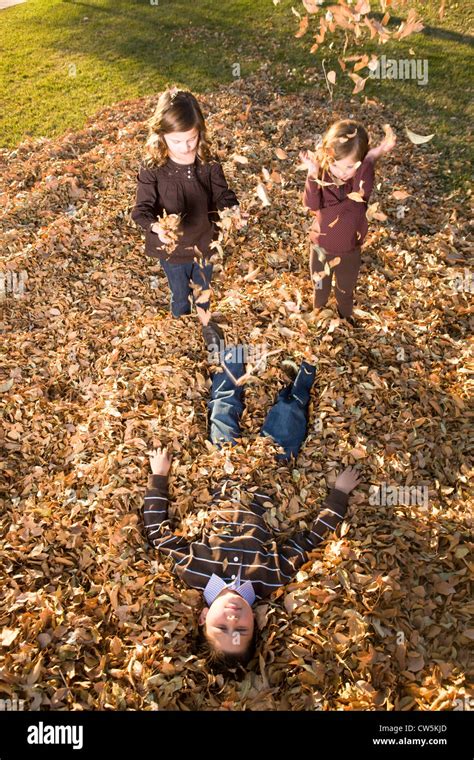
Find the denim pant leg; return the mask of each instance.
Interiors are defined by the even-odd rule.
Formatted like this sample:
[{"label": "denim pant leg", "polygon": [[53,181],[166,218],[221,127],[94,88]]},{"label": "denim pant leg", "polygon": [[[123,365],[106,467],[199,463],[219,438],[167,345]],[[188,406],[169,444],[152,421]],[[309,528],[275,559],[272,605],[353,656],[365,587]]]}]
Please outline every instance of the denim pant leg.
[{"label": "denim pant leg", "polygon": [[193,262],[181,264],[172,264],[168,261],[162,260],[160,262],[168,280],[171,292],[171,311],[173,316],[177,318],[183,315],[190,314],[191,310],[190,296],[192,292],[190,284]]},{"label": "denim pant leg", "polygon": [[[212,375],[211,399],[208,403],[209,415],[209,439],[218,447],[223,443],[228,442],[235,443],[235,439],[240,437],[240,426],[239,422],[243,409],[243,386],[237,386],[232,378],[226,371],[223,370]],[[242,359],[243,353],[243,346],[230,346],[221,352],[222,361],[236,380],[244,374],[245,370]]]},{"label": "denim pant leg", "polygon": [[194,302],[196,305],[196,298],[198,301],[198,306],[207,311],[210,304],[209,299],[201,302],[200,297],[203,292],[209,289],[213,270],[213,264],[207,264],[193,263],[191,275],[192,282],[198,287],[195,292],[194,297]]},{"label": "denim pant leg", "polygon": [[284,388],[279,394],[276,402],[269,412],[262,427],[261,434],[270,437],[283,448],[285,453],[276,455],[278,460],[288,460],[292,455],[296,457],[306,436],[308,417],[308,410],[311,388],[315,379],[316,367],[303,361],[295,381]]}]

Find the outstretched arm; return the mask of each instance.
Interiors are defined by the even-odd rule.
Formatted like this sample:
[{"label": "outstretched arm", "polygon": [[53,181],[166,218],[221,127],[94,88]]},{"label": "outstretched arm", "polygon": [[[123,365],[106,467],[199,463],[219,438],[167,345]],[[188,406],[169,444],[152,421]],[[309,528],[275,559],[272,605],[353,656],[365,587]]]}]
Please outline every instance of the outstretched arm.
[{"label": "outstretched arm", "polygon": [[285,544],[279,547],[279,555],[284,559],[290,562],[291,567],[296,571],[299,567],[307,561],[307,554],[315,549],[327,536],[331,532],[335,530],[346,514],[349,494],[359,483],[359,474],[353,467],[348,467],[337,478],[334,486],[326,499],[318,516],[314,521],[309,531],[302,531],[296,534]]},{"label": "outstretched arm", "polygon": [[190,544],[182,537],[176,536],[171,529],[171,523],[168,517],[168,476],[172,458],[164,448],[158,448],[150,454],[150,465],[153,473],[149,477],[148,487],[145,496],[143,516],[148,540],[151,545],[158,550],[173,557],[175,561],[181,560],[189,554]]},{"label": "outstretched arm", "polygon": [[368,157],[375,161],[392,150],[396,143],[396,137],[390,128],[386,124],[385,136],[381,143],[377,146],[369,150],[366,155],[366,159]]}]

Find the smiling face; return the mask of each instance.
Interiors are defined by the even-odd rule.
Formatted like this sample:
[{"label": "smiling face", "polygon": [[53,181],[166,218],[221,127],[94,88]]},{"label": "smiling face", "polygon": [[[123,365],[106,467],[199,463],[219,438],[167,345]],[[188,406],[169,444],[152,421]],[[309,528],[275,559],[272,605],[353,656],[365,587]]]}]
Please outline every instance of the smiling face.
[{"label": "smiling face", "polygon": [[252,609],[246,600],[233,590],[224,589],[216,598],[209,608],[205,607],[202,611],[199,620],[199,624],[204,624],[207,639],[214,648],[227,654],[239,654],[245,651],[253,637],[254,627],[254,617]]},{"label": "smiling face", "polygon": [[334,162],[329,165],[329,169],[332,175],[343,182],[346,182],[354,176],[360,163],[357,158],[356,154],[352,152],[352,154]]},{"label": "smiling face", "polygon": [[163,135],[165,141],[168,149],[169,157],[178,163],[187,164],[192,163],[195,158],[200,135],[198,127],[185,132],[171,132]]}]

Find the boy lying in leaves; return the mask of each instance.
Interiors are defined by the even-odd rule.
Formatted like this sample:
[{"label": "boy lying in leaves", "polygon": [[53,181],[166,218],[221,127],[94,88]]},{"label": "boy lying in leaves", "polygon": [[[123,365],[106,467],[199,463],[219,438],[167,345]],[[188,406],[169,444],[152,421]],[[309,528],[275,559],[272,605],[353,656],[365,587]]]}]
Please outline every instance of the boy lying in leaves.
[{"label": "boy lying in leaves", "polygon": [[[300,566],[308,560],[308,553],[315,549],[346,515],[349,494],[359,483],[357,471],[349,467],[339,475],[310,530],[297,532],[284,543],[278,545],[264,518],[267,506],[272,506],[270,497],[254,488],[244,488],[234,481],[225,480],[214,489],[208,525],[200,540],[189,542],[183,537],[174,534],[168,516],[168,477],[172,458],[164,448],[157,448],[150,456],[151,473],[145,497],[144,522],[149,543],[163,554],[173,558],[175,572],[187,585],[202,590],[205,603],[198,620],[210,651],[209,661],[229,667],[247,664],[253,656],[255,648],[255,625],[252,605],[290,581]],[[288,460],[297,454],[306,434],[309,399],[316,368],[303,361],[295,379],[282,391],[266,418],[261,434],[272,437],[284,450],[279,459]],[[230,360],[235,356],[235,348],[223,350],[223,371],[213,375],[210,403],[210,438],[217,446],[240,437],[239,417],[242,411],[242,388],[234,382],[245,373],[243,362]]]}]

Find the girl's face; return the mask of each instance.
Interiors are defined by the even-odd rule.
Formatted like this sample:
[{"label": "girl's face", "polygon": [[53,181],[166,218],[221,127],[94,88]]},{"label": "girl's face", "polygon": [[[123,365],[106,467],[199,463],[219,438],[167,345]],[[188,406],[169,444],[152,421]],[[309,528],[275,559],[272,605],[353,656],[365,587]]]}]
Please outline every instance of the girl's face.
[{"label": "girl's face", "polygon": [[334,177],[344,182],[346,182],[354,176],[361,161],[357,161],[356,154],[353,153],[330,164],[329,168]]},{"label": "girl's face", "polygon": [[168,148],[168,153],[172,160],[176,161],[177,163],[188,164],[194,161],[199,140],[199,132],[198,128],[194,128],[186,132],[173,132],[163,135],[165,141]]}]

